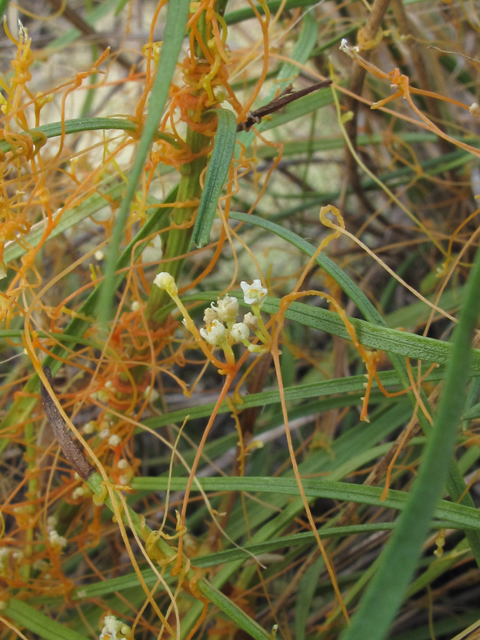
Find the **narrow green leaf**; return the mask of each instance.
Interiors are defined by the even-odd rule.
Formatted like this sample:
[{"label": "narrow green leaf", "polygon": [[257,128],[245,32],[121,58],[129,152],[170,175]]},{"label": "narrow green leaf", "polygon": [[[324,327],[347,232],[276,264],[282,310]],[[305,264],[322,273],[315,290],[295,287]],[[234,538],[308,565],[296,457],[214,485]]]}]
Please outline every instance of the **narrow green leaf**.
[{"label": "narrow green leaf", "polygon": [[74,630],[63,625],[52,618],[46,616],[24,602],[15,598],[11,598],[8,602],[7,607],[2,610],[2,615],[6,616],[18,624],[21,628],[25,628],[46,640],[87,640],[87,638]]},{"label": "narrow green leaf", "polygon": [[[410,495],[400,491],[390,490],[387,497],[384,501],[380,500],[383,491],[381,487],[366,486],[340,482],[333,482],[309,479],[303,479],[302,483],[305,493],[309,497],[333,499],[401,510],[405,509]],[[199,491],[197,481],[204,491],[244,491],[282,494],[292,496],[299,496],[300,492],[295,478],[275,477],[222,477],[220,478],[199,478],[193,483],[191,491]],[[429,510],[430,516],[426,527],[435,513],[435,517],[443,519],[465,528],[480,529],[480,512],[474,508],[442,500],[436,509]],[[136,490],[166,491],[169,485],[171,491],[182,491],[187,487],[188,478],[169,477],[138,477],[132,480],[131,487]]]},{"label": "narrow green leaf", "polygon": [[[452,348],[452,343],[422,336],[404,331],[389,328],[353,318],[348,319],[354,327],[359,342],[367,348],[384,351],[406,357],[422,360],[433,363],[446,364],[451,356]],[[302,324],[343,338],[352,341],[341,318],[337,313],[324,309],[297,302],[292,304],[289,309],[289,318]],[[280,300],[268,298],[265,303],[263,309],[269,313],[275,313],[279,310]],[[476,349],[473,352],[473,359],[472,368],[480,372],[480,350]]]},{"label": "narrow green leaf", "polygon": [[302,23],[302,28],[292,54],[292,59],[300,64],[289,62],[284,63],[266,100],[268,101],[274,98],[277,91],[286,88],[299,74],[301,69],[300,65],[305,64],[308,60],[311,52],[315,46],[317,40],[319,25],[314,15],[310,12],[306,12],[303,16]]},{"label": "narrow green leaf", "polygon": [[199,206],[192,236],[192,242],[199,248],[205,246],[209,241],[211,229],[215,217],[218,200],[228,175],[229,167],[234,151],[237,125],[235,116],[232,111],[218,108],[215,112],[218,119],[218,123],[212,155],[207,169],[204,186]]},{"label": "narrow green leaf", "polygon": [[272,640],[271,635],[264,630],[258,623],[249,616],[235,603],[209,582],[203,581],[199,581],[197,584],[201,592],[214,604],[244,631],[256,640]]},{"label": "narrow green leaf", "polygon": [[307,571],[301,580],[299,586],[298,596],[296,600],[295,609],[295,634],[296,640],[305,640],[306,624],[308,615],[313,597],[322,571],[325,565],[323,558],[319,557]]},{"label": "narrow green leaf", "polygon": [[[133,122],[125,120],[112,118],[80,118],[80,119],[65,120],[65,134],[81,133],[86,131],[105,130],[136,131],[137,125]],[[56,122],[21,132],[30,136],[35,143],[62,135],[62,126],[61,122]],[[0,151],[5,153],[12,149],[12,145],[6,140],[0,140]]]},{"label": "narrow green leaf", "polygon": [[465,400],[465,393],[472,350],[471,340],[480,312],[480,297],[478,293],[480,286],[480,252],[478,252],[467,286],[467,294],[458,325],[454,332],[452,357],[447,370],[447,376],[434,426],[406,509],[399,521],[398,526],[382,554],[379,569],[369,586],[358,611],[352,620],[351,624],[342,636],[343,640],[380,640],[385,637],[398,609],[402,602],[422,549],[429,524],[444,490],[451,463],[456,434]]},{"label": "narrow green leaf", "polygon": [[105,277],[102,283],[102,303],[100,320],[104,323],[109,319],[115,290],[114,283],[118,250],[132,200],[150,148],[151,143],[155,136],[169,93],[170,85],[184,38],[186,25],[189,12],[189,0],[177,0],[169,3],[160,59],[150,97],[148,113],[129,176],[125,195],[114,225],[109,246],[105,269]]},{"label": "narrow green leaf", "polygon": [[[343,399],[338,399],[340,406],[350,406],[360,403],[357,395],[350,397],[346,394],[358,392],[364,395],[365,389],[365,375],[347,377],[300,385],[296,385],[284,389],[285,399],[290,402],[300,402],[305,399],[338,394],[342,394]],[[175,423],[183,422],[188,415],[190,420],[210,416],[215,407],[215,403],[206,403],[146,419],[143,423],[150,428],[157,428]],[[236,408],[243,410],[253,407],[264,407],[281,402],[278,390],[274,389],[255,394],[246,395],[243,399],[243,403]],[[401,384],[398,375],[393,371],[379,372],[380,381],[387,389],[398,388]],[[429,382],[434,382],[444,378],[444,369],[436,369],[425,380]],[[231,408],[225,401],[218,410],[218,414],[231,412]],[[375,380],[372,385],[374,390],[379,388]],[[382,399],[383,395],[377,397],[377,401]]]},{"label": "narrow green leaf", "polygon": [[465,420],[471,420],[480,417],[480,403],[475,405],[470,409],[463,414],[462,419]]}]

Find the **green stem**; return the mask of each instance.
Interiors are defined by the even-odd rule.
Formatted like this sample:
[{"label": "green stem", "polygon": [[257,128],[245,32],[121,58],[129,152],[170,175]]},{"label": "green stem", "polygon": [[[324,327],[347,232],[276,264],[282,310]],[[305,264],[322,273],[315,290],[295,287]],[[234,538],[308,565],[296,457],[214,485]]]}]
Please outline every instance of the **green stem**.
[{"label": "green stem", "polygon": [[[187,228],[174,228],[169,231],[166,249],[164,255],[165,264],[161,266],[161,270],[170,273],[177,281],[185,261],[184,257],[176,259],[180,256],[185,256],[189,249],[193,229],[193,225]],[[177,201],[181,202],[200,198],[202,191],[200,184],[200,176],[207,163],[207,155],[205,154],[182,167],[182,175],[179,185]],[[171,300],[167,292],[153,285],[146,309],[146,317],[151,325],[159,325],[167,315],[163,309]],[[201,153],[209,144],[210,139],[196,131],[188,130],[187,135],[187,143],[190,147],[193,154]],[[171,220],[176,227],[192,220],[196,207],[183,207],[174,210]]]}]

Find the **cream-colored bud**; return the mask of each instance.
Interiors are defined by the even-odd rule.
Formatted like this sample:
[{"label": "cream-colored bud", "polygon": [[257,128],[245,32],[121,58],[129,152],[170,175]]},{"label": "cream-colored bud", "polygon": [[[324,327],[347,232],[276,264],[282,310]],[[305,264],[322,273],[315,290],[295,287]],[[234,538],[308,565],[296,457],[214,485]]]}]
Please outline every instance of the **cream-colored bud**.
[{"label": "cream-colored bud", "polygon": [[253,332],[257,331],[258,327],[258,320],[256,316],[250,312],[246,314],[245,314],[243,319],[243,323]]},{"label": "cream-colored bud", "polygon": [[171,296],[176,296],[178,293],[178,289],[174,279],[172,275],[167,272],[162,272],[156,275],[153,283],[161,289],[166,291]]},{"label": "cream-colored bud", "polygon": [[248,326],[243,322],[235,323],[232,327],[230,331],[230,335],[235,342],[242,342],[248,338],[250,334],[250,330]]}]

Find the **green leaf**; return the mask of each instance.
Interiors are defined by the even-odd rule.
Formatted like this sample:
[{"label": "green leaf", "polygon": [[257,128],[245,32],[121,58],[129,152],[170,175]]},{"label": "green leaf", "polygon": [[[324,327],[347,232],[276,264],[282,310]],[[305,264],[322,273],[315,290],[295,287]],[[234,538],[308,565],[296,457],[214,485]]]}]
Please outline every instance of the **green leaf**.
[{"label": "green leaf", "polygon": [[169,93],[170,85],[183,42],[189,10],[189,0],[175,0],[175,3],[169,3],[160,59],[156,73],[150,97],[148,113],[129,176],[125,195],[118,213],[111,236],[105,268],[105,278],[101,285],[102,293],[101,322],[105,322],[109,319],[115,290],[114,283],[118,250],[131,204],[150,148],[151,143],[155,136]]},{"label": "green leaf", "polygon": [[[359,403],[358,394],[349,398],[348,394],[356,392],[364,395],[365,389],[365,379],[364,375],[339,378],[312,383],[295,385],[284,389],[285,399],[289,402],[300,402],[305,399],[338,394],[342,394],[342,399],[338,398],[339,406],[351,406]],[[183,422],[187,416],[192,420],[204,417],[210,416],[215,407],[215,403],[206,403],[146,419],[143,423],[150,428],[159,428],[169,424]],[[243,397],[242,405],[237,405],[237,409],[243,410],[254,407],[276,404],[280,402],[280,396],[278,390],[274,389],[255,394],[250,394]],[[383,385],[389,389],[396,388],[401,385],[398,375],[393,371],[379,372],[379,378]],[[425,379],[430,383],[444,378],[444,369],[436,369]],[[231,412],[231,408],[225,401],[218,410],[218,414]],[[372,386],[373,389],[379,388],[375,380]],[[376,400],[381,400],[380,395]]]},{"label": "green leaf", "polygon": [[402,602],[422,549],[429,524],[443,493],[451,464],[457,430],[465,400],[465,393],[472,350],[471,345],[472,336],[480,313],[480,297],[478,293],[480,286],[480,252],[478,252],[467,286],[466,300],[460,316],[460,320],[454,332],[452,357],[448,367],[444,390],[441,396],[433,430],[428,442],[408,504],[391,539],[382,553],[379,568],[368,588],[357,612],[347,630],[342,635],[342,640],[380,640],[385,637],[398,609]]},{"label": "green leaf", "polygon": [[215,217],[218,200],[228,175],[229,167],[234,151],[237,125],[235,116],[232,111],[224,109],[215,110],[218,120],[218,124],[213,151],[206,173],[205,182],[197,214],[192,237],[192,242],[199,248],[205,246],[209,241],[211,229]]},{"label": "green leaf", "polygon": [[[80,118],[65,121],[64,134],[68,134],[81,133],[86,131],[105,130],[114,130],[135,132],[138,129],[137,124],[131,121],[113,118]],[[62,122],[56,122],[23,131],[20,133],[30,135],[35,144],[47,139],[57,137],[62,135]],[[180,147],[180,145],[173,136],[157,132],[157,137],[165,140],[174,146]],[[0,152],[6,153],[12,149],[12,145],[6,140],[0,140]]]},{"label": "green leaf", "polygon": [[298,594],[295,606],[295,634],[296,640],[305,640],[306,624],[308,615],[313,597],[321,574],[325,565],[323,558],[319,557],[307,571],[300,581]]},{"label": "green leaf", "polygon": [[[405,509],[410,496],[405,492],[390,490],[387,497],[384,501],[380,500],[383,489],[379,487],[366,486],[340,482],[333,482],[309,479],[303,479],[302,483],[306,496],[314,498],[326,498],[401,510]],[[277,493],[292,496],[300,496],[300,492],[295,478],[275,477],[222,477],[220,478],[197,478],[192,485],[191,492],[199,491],[198,482],[204,491],[242,491],[268,493]],[[459,527],[475,529],[480,529],[480,512],[474,508],[442,500],[435,512],[435,517],[450,521]],[[180,491],[185,490],[189,478],[169,477],[138,477],[132,480],[131,487],[136,490],[166,491],[169,485],[171,491]],[[433,516],[433,509],[431,513],[427,526]]]},{"label": "green leaf", "polygon": [[463,414],[462,419],[465,420],[470,420],[475,419],[480,417],[480,403],[475,405],[470,409]]},{"label": "green leaf", "polygon": [[[315,46],[317,40],[319,24],[312,13],[308,12],[303,14],[302,24],[302,28],[291,56],[293,60],[299,63],[287,62],[283,64],[274,84],[265,101],[267,102],[274,98],[278,90],[283,90],[298,76],[301,70],[301,65],[305,64],[308,60],[311,52]],[[261,128],[265,129],[268,127],[264,126]]]},{"label": "green leaf", "polygon": [[8,602],[7,607],[2,610],[2,615],[6,616],[18,624],[21,628],[25,628],[46,640],[87,640],[87,638],[74,630],[63,625],[52,618],[46,616],[24,602],[15,598],[11,598]]},{"label": "green leaf", "polygon": [[[452,348],[452,343],[443,341],[377,325],[361,320],[349,317],[348,319],[355,329],[357,337],[360,343],[369,349],[376,349],[414,359],[418,359],[440,364],[446,364],[451,356]],[[291,304],[289,308],[288,318],[302,324],[352,341],[341,318],[337,313],[324,309],[296,302]],[[281,301],[268,297],[262,309],[272,314],[278,311]],[[480,350],[476,349],[473,352],[473,359],[472,368],[480,372]]]}]

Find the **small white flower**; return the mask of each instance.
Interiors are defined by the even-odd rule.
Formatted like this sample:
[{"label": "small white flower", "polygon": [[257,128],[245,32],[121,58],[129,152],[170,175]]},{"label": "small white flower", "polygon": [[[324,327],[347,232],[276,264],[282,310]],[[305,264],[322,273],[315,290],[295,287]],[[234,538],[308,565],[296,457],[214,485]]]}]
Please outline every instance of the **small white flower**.
[{"label": "small white flower", "polygon": [[121,475],[119,478],[119,484],[124,486],[128,485],[129,482],[131,477],[131,474],[127,473],[128,474]]},{"label": "small white flower", "polygon": [[11,549],[7,547],[1,547],[0,550],[0,569],[4,568],[7,566],[9,557],[11,552]]},{"label": "small white flower", "polygon": [[156,401],[160,396],[160,395],[156,389],[154,389],[150,390],[150,384],[149,387],[148,385],[143,393],[143,397],[145,398],[149,397],[149,401],[152,402]]},{"label": "small white flower", "polygon": [[102,250],[97,250],[94,255],[95,255],[95,259],[98,261],[102,261],[105,257],[105,256]]},{"label": "small white flower", "polygon": [[78,487],[73,491],[72,495],[72,499],[76,500],[82,498],[84,495],[84,487]]},{"label": "small white flower", "polygon": [[97,400],[103,403],[107,403],[109,399],[109,396],[107,392],[103,390],[100,390],[96,392],[93,392],[90,396],[92,400]]},{"label": "small white flower", "polygon": [[50,515],[52,516],[47,517],[46,523],[47,527],[47,531],[50,531],[54,529],[58,523],[57,517],[54,515]]},{"label": "small white flower", "polygon": [[86,423],[83,429],[83,432],[86,434],[91,434],[94,432],[95,428],[94,422],[90,421]]},{"label": "small white flower", "polygon": [[250,330],[248,326],[243,322],[235,323],[232,327],[230,331],[230,335],[235,342],[242,342],[248,338],[250,334]]},{"label": "small white flower", "polygon": [[110,435],[110,430],[109,428],[105,428],[99,432],[98,437],[102,440],[103,440],[107,439]]},{"label": "small white flower", "polygon": [[125,640],[126,637],[131,637],[131,631],[130,627],[120,620],[118,620],[114,615],[109,615],[104,618],[103,622],[103,626],[99,640]]},{"label": "small white flower", "polygon": [[140,306],[139,302],[135,300],[135,301],[132,302],[131,307],[132,311],[138,311],[140,307]]},{"label": "small white flower", "polygon": [[115,447],[119,445],[121,441],[120,437],[118,435],[114,434],[115,435],[111,435],[108,440],[108,444],[113,447]]},{"label": "small white flower", "polygon": [[154,280],[154,284],[164,291],[165,289],[170,296],[176,296],[178,293],[178,289],[176,285],[175,280],[172,275],[167,272],[162,272],[156,275]]},{"label": "small white flower", "polygon": [[219,319],[223,322],[227,323],[234,322],[237,316],[239,308],[239,304],[236,298],[227,295],[222,299],[217,299],[217,304],[216,308],[212,302],[211,306],[212,310],[216,312]]},{"label": "small white flower", "polygon": [[213,322],[213,320],[218,319],[217,309],[211,307],[207,307],[205,310],[203,319],[206,325]]},{"label": "small white flower", "polygon": [[200,328],[200,334],[209,344],[214,345],[221,345],[226,339],[226,335],[227,331],[224,325],[218,320],[214,319],[212,322],[207,324],[206,328]]},{"label": "small white flower", "polygon": [[254,332],[257,331],[258,327],[258,319],[255,315],[250,312],[246,314],[245,314],[243,319],[243,323],[246,324],[249,329]]},{"label": "small white flower", "polygon": [[64,547],[67,545],[67,541],[65,537],[61,536],[54,530],[51,530],[48,535],[50,544],[53,546]]},{"label": "small white flower", "polygon": [[118,463],[118,469],[123,469],[121,470],[128,468],[128,464],[127,460],[123,459],[121,459]]},{"label": "small white flower", "polygon": [[469,107],[469,111],[471,115],[475,117],[480,118],[480,106],[476,103],[471,103],[473,104]]},{"label": "small white flower", "polygon": [[49,562],[43,559],[38,559],[32,564],[33,569],[37,570],[42,572],[49,568],[50,566]]},{"label": "small white flower", "polygon": [[246,304],[251,305],[255,305],[259,307],[263,305],[265,299],[268,292],[266,288],[263,287],[259,279],[255,279],[251,285],[244,281],[243,280],[240,284],[244,294],[244,300]]}]

